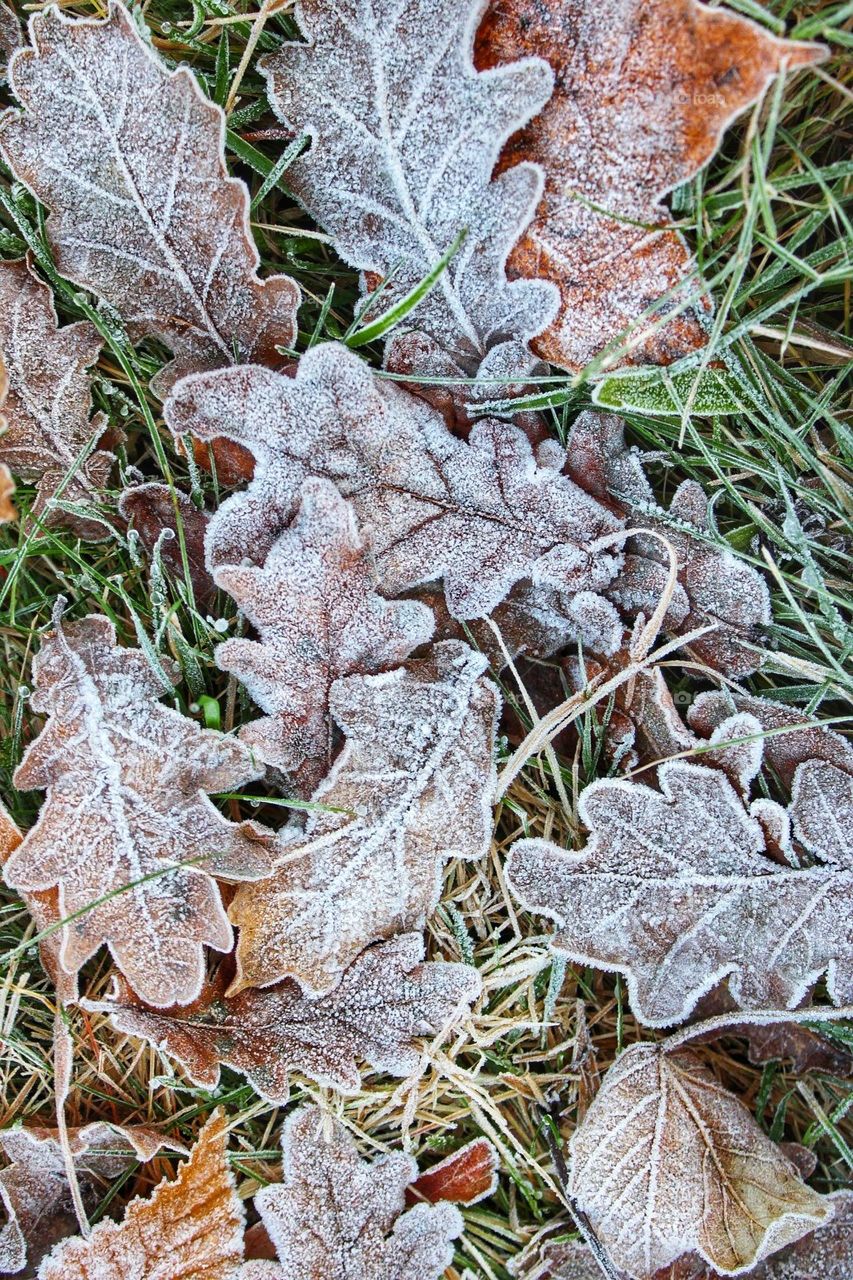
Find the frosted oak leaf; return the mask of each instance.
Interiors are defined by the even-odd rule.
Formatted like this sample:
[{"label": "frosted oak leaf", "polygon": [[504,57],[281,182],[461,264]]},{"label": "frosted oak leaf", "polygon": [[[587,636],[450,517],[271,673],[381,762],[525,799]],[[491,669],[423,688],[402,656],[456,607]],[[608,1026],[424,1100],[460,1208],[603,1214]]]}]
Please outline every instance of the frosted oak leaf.
[{"label": "frosted oak leaf", "polygon": [[18,789],[44,789],[48,792],[37,822],[7,861],[3,872],[9,886],[29,892],[58,889],[59,918],[82,912],[63,926],[60,966],[71,975],[104,943],[134,988],[150,1003],[161,1006],[192,1001],[201,992],[204,944],[229,952],[233,939],[212,873],[234,881],[269,873],[268,834],[252,823],[233,824],[225,820],[203,793],[232,789],[261,775],[245,747],[235,740],[205,729],[155,699],[166,692],[141,650],[116,648],[114,627],[105,617],[91,616],[48,633],[34,662],[33,710],[48,717],[46,726],[28,748],[13,778]]},{"label": "frosted oak leaf", "polygon": [[404,1211],[406,1189],[417,1178],[417,1165],[411,1157],[394,1151],[369,1162],[361,1160],[353,1140],[340,1122],[310,1106],[288,1117],[283,1136],[283,1183],[266,1187],[256,1195],[255,1204],[277,1251],[279,1262],[253,1261],[245,1264],[240,1280],[346,1280],[439,1280],[453,1258],[452,1240],[462,1232],[463,1222],[458,1210],[452,1204],[418,1204]]},{"label": "frosted oak leaf", "polygon": [[184,372],[248,359],[277,362],[276,347],[292,345],[300,290],[288,276],[258,279],[259,258],[248,223],[248,194],[244,184],[227,176],[224,154],[224,117],[221,109],[205,99],[188,67],[170,72],[142,36],[126,8],[113,2],[105,20],[68,19],[54,7],[32,16],[29,29],[33,48],[19,51],[10,68],[11,85],[24,110],[7,112],[0,125],[0,149],[17,177],[50,209],[47,231],[59,272],[114,307],[131,333],[158,336],[176,357],[157,379],[161,391]]},{"label": "frosted oak leaf", "polygon": [[330,692],[330,712],[347,737],[344,747],[312,801],[323,809],[310,812],[304,833],[287,828],[279,835],[279,864],[268,880],[239,889],[228,914],[239,930],[237,987],[268,985],[290,975],[310,994],[324,994],[338,984],[345,969],[369,943],[408,930],[420,930],[439,899],[443,864],[452,857],[479,858],[487,852],[491,828],[491,805],[496,779],[492,753],[500,699],[494,686],[484,678],[485,658],[458,642],[436,644],[428,658],[377,676],[352,675],[335,682]]},{"label": "frosted oak leaf", "polygon": [[116,460],[112,453],[97,446],[108,425],[103,413],[92,415],[90,366],[97,360],[103,340],[88,321],[59,327],[50,288],[34,274],[26,260],[0,262],[0,353],[9,383],[3,411],[6,429],[0,432],[0,458],[19,478],[38,485],[34,513],[62,523],[81,536],[91,539],[105,538],[108,529],[99,521],[54,509],[46,512],[46,505],[61,487],[61,500],[96,505]]},{"label": "frosted oak leaf", "polygon": [[560,923],[553,945],[575,962],[626,973],[633,1012],[645,1025],[664,1026],[686,1019],[699,998],[725,978],[737,1006],[746,1009],[796,1007],[824,973],[832,1000],[845,1005],[853,996],[853,919],[845,908],[853,883],[849,863],[826,860],[803,866],[780,865],[767,856],[767,827],[785,829],[786,813],[771,801],[755,801],[749,810],[722,771],[680,761],[669,761],[658,768],[659,791],[626,781],[599,781],[586,788],[579,801],[579,816],[592,833],[584,850],[572,854],[544,840],[522,840],[513,847],[507,872],[511,886],[526,907],[552,917]]},{"label": "frosted oak leaf", "polygon": [[324,343],[302,356],[295,379],[252,365],[183,379],[165,408],[166,420],[176,436],[188,431],[208,441],[221,435],[250,447],[256,458],[255,476],[246,491],[229,497],[213,518],[206,546],[211,565],[239,564],[247,557],[260,562],[293,514],[304,478],[314,475],[333,481],[352,505],[375,558],[379,589],[390,597],[421,583],[443,576],[448,606],[456,618],[473,618],[490,612],[518,581],[528,577],[567,591],[598,591],[611,580],[619,564],[619,554],[596,543],[619,528],[620,520],[560,473],[565,454],[554,441],[545,442],[535,453],[519,428],[492,419],[478,422],[466,443],[450,434],[440,414],[424,401],[375,376],[361,360],[341,346]]},{"label": "frosted oak leaf", "polygon": [[[0,1173],[0,1198],[7,1212],[7,1221],[0,1231],[0,1275],[24,1273],[33,1277],[41,1260],[56,1242],[77,1231],[77,1221],[67,1178],[65,1160],[56,1130],[21,1127],[0,1131],[0,1147],[11,1163]],[[185,1153],[185,1147],[154,1129],[140,1126],[124,1127],[99,1122],[68,1130],[69,1146],[85,1210],[94,1211],[102,1199],[107,1182],[134,1167],[134,1163],[151,1160],[163,1147]]]},{"label": "frosted oak leaf", "polygon": [[121,1031],[148,1039],[183,1064],[192,1082],[210,1090],[219,1082],[221,1063],[242,1072],[262,1097],[280,1105],[289,1099],[288,1071],[298,1069],[324,1085],[349,1093],[357,1091],[362,1078],[357,1064],[364,1059],[376,1070],[399,1076],[413,1075],[422,1063],[417,1038],[436,1034],[457,1022],[481,988],[474,967],[451,963],[423,963],[424,945],[420,935],[407,933],[369,949],[356,959],[332,993],[310,1001],[292,979],[262,990],[252,988],[227,996],[223,979],[213,979],[194,1006],[164,1010],[149,1009],[121,980],[106,1001],[85,1001],[86,1009],[110,1013],[114,1025]]},{"label": "frosted oak leaf", "polygon": [[202,1280],[236,1280],[243,1255],[244,1212],[228,1162],[226,1118],[222,1112],[216,1112],[203,1128],[188,1160],[181,1166],[175,1181],[162,1181],[148,1200],[135,1199],[129,1204],[121,1222],[101,1221],[86,1240],[75,1236],[59,1244],[41,1265],[38,1280]]},{"label": "frosted oak leaf", "polygon": [[276,540],[262,567],[226,566],[215,571],[216,583],[233,597],[261,638],[228,640],[215,650],[219,667],[237,676],[267,716],[242,728],[240,737],[265,763],[296,774],[300,791],[310,793],[328,772],[332,757],[332,729],[328,709],[329,691],[336,678],[356,672],[371,672],[398,665],[431,636],[434,624],[430,610],[415,601],[386,601],[376,591],[370,550],[357,532],[353,510],[329,481],[306,480],[295,522]]},{"label": "frosted oak leaf", "polygon": [[490,348],[515,338],[518,348],[553,317],[557,302],[555,286],[536,279],[508,284],[503,266],[508,252],[531,217],[543,187],[539,167],[522,162],[492,181],[492,172],[503,142],[547,102],[553,80],[546,63],[532,57],[484,75],[475,73],[471,59],[472,43],[484,0],[415,0],[402,10],[385,0],[303,0],[296,6],[296,21],[309,43],[287,43],[261,61],[274,110],[291,129],[309,134],[313,145],[288,168],[288,185],[311,215],[329,233],[345,262],[385,281],[378,308],[384,310],[419,283],[441,261],[463,229],[466,239],[438,280],[406,322],[473,373]]},{"label": "frosted oak leaf", "polygon": [[696,278],[696,263],[661,200],[668,192],[697,173],[710,160],[730,122],[764,93],[775,74],[820,60],[823,52],[818,46],[779,40],[740,15],[682,0],[495,0],[478,31],[474,56],[478,68],[496,69],[526,54],[543,56],[554,70],[555,90],[547,104],[503,149],[497,173],[512,172],[520,160],[538,163],[545,173],[545,191],[532,222],[511,252],[507,264],[509,278],[544,277],[558,285],[561,301],[558,316],[532,344],[537,354],[570,371],[578,371],[612,344],[629,330],[626,356],[630,362],[667,364],[707,343],[703,318],[711,306]]},{"label": "frosted oak leaf", "polygon": [[634,1280],[650,1280],[656,1271],[695,1251],[722,1274],[738,1274],[786,1244],[792,1243],[832,1216],[833,1204],[800,1181],[795,1168],[763,1132],[740,1101],[721,1087],[693,1052],[668,1053],[649,1043],[633,1045],[619,1056],[570,1143],[571,1164],[569,1192],[584,1212],[615,1266]]}]

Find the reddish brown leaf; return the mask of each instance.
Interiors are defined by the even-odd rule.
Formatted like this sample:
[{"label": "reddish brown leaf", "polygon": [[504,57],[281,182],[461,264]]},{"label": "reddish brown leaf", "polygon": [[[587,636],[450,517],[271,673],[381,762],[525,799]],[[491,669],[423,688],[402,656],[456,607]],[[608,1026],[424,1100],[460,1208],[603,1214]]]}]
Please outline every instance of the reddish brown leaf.
[{"label": "reddish brown leaf", "polygon": [[24,42],[20,21],[15,13],[4,3],[0,3],[0,48],[7,61],[12,55]]},{"label": "reddish brown leaf", "polygon": [[233,638],[216,648],[216,660],[220,668],[238,677],[267,716],[243,727],[240,738],[267,764],[295,774],[300,794],[310,794],[328,772],[333,755],[332,730],[328,707],[329,690],[337,678],[356,672],[374,672],[398,665],[433,634],[432,612],[416,601],[386,601],[376,592],[372,553],[357,531],[353,510],[330,482],[317,479],[304,481],[299,509],[291,526],[278,537],[262,567],[227,566],[214,571],[217,584],[229,593],[259,634],[259,641]]},{"label": "reddish brown leaf", "polygon": [[694,280],[695,262],[661,202],[666,194],[699,171],[710,160],[731,120],[761,96],[780,68],[806,65],[821,58],[820,47],[779,41],[745,18],[689,0],[628,0],[617,5],[575,0],[494,0],[477,35],[474,60],[478,68],[496,68],[531,53],[542,57],[552,66],[556,85],[550,101],[504,148],[497,171],[511,170],[520,160],[538,162],[545,172],[545,193],[532,223],[508,257],[510,278],[545,277],[558,285],[562,303],[556,320],[531,344],[539,355],[568,370],[578,371],[630,327],[629,361],[668,363],[706,343],[706,330],[699,317],[711,307]]},{"label": "reddish brown leaf", "polygon": [[17,476],[38,486],[34,514],[46,514],[50,521],[59,521],[84,538],[97,539],[107,536],[107,528],[95,519],[53,509],[45,513],[47,503],[61,487],[60,500],[97,506],[115,461],[113,454],[96,448],[108,425],[103,414],[92,415],[90,366],[97,360],[103,342],[92,324],[82,322],[59,328],[50,288],[35,275],[26,260],[0,262],[0,353],[8,375],[8,391],[3,410],[7,428],[0,436],[0,457]]},{"label": "reddish brown leaf", "polygon": [[58,1245],[40,1267],[39,1280],[235,1280],[243,1255],[244,1212],[228,1162],[226,1121],[223,1112],[216,1112],[203,1128],[188,1160],[182,1165],[175,1180],[161,1182],[148,1200],[135,1199],[128,1205],[122,1222],[101,1221],[86,1240],[75,1236]]},{"label": "reddish brown leaf", "polygon": [[[76,1232],[77,1222],[67,1179],[65,1159],[56,1130],[21,1127],[0,1131],[0,1147],[12,1163],[0,1173],[0,1197],[9,1218],[0,1231],[0,1273],[34,1277],[40,1261],[58,1241]],[[69,1145],[84,1207],[92,1212],[101,1201],[106,1183],[131,1168],[138,1161],[149,1161],[163,1148],[185,1153],[183,1145],[150,1128],[95,1123],[68,1131]]]},{"label": "reddish brown leaf", "polygon": [[[183,536],[188,568],[196,607],[201,610],[211,609],[216,595],[216,586],[206,569],[204,543],[210,516],[197,508],[186,494],[163,484],[147,483],[125,490],[119,504],[119,512],[134,528],[150,558],[158,546],[161,560],[178,583],[184,584],[185,575],[178,530],[179,518]],[[163,537],[164,530],[173,536]]]},{"label": "reddish brown leaf", "polygon": [[472,966],[449,963],[423,963],[424,945],[421,936],[408,933],[369,949],[354,961],[333,993],[311,1001],[303,995],[297,983],[289,980],[264,990],[248,989],[228,997],[222,978],[208,984],[199,1001],[187,1008],[157,1010],[144,1005],[120,979],[107,1000],[82,1002],[88,1010],[108,1012],[118,1030],[145,1038],[182,1063],[193,1083],[211,1090],[219,1083],[220,1063],[242,1072],[261,1096],[275,1104],[288,1102],[290,1069],[300,1070],[323,1084],[347,1092],[358,1091],[362,1078],[357,1064],[365,1059],[374,1069],[398,1076],[411,1076],[421,1065],[417,1037],[433,1035],[458,1021],[481,988],[478,976]]},{"label": "reddish brown leaf", "polygon": [[497,1187],[499,1162],[497,1151],[488,1139],[478,1138],[470,1142],[419,1176],[407,1192],[407,1203],[415,1203],[419,1197],[434,1203],[444,1201],[467,1205],[472,1205],[493,1194]]},{"label": "reddish brown leaf", "polygon": [[116,648],[114,627],[105,617],[93,616],[47,633],[34,663],[33,710],[49,717],[45,728],[27,750],[13,778],[18,788],[48,790],[39,818],[3,870],[9,886],[31,892],[58,888],[60,916],[80,913],[62,929],[61,966],[71,975],[103,944],[108,945],[119,967],[146,1000],[161,1007],[198,997],[203,977],[203,944],[230,951],[232,937],[212,872],[234,880],[264,875],[269,871],[268,834],[252,823],[230,824],[220,815],[203,792],[228,790],[260,775],[241,743],[206,729],[155,700],[167,690],[141,650]]},{"label": "reddish brown leaf", "polygon": [[265,1187],[254,1200],[277,1251],[279,1262],[254,1261],[246,1263],[240,1280],[349,1280],[439,1280],[452,1258],[451,1240],[460,1234],[464,1223],[452,1204],[418,1204],[404,1212],[405,1189],[417,1177],[417,1166],[411,1157],[394,1151],[368,1163],[360,1158],[352,1138],[340,1122],[310,1106],[289,1116],[282,1139],[284,1158],[282,1184]]},{"label": "reddish brown leaf", "polygon": [[170,73],[121,4],[112,4],[106,20],[71,20],[54,8],[33,15],[29,25],[33,48],[17,54],[9,76],[24,110],[7,113],[0,127],[0,148],[14,172],[52,212],[46,228],[60,273],[111,303],[133,333],[154,334],[169,346],[176,358],[157,380],[161,392],[183,373],[242,360],[279,361],[276,347],[292,345],[300,290],[288,276],[258,279],[259,258],[248,221],[248,195],[244,184],[227,176],[224,153],[225,122],[222,111],[203,96],[196,79],[187,66]]}]

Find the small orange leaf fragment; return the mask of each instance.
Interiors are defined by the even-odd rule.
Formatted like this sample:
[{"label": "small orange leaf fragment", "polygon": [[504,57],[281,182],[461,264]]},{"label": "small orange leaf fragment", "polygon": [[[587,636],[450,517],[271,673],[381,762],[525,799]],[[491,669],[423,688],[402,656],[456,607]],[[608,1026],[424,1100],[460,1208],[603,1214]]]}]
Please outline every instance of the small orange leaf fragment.
[{"label": "small orange leaf fragment", "polygon": [[487,1139],[482,1137],[473,1140],[419,1176],[407,1193],[407,1198],[414,1202],[419,1197],[434,1203],[441,1201],[471,1205],[493,1194],[497,1185],[498,1154],[492,1143]]}]

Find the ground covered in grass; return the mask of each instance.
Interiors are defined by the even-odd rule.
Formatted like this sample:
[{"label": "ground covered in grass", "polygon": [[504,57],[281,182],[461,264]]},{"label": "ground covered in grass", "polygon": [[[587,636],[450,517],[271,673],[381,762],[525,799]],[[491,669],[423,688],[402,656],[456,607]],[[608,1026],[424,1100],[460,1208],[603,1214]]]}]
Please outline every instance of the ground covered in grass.
[{"label": "ground covered in grass", "polygon": [[[784,85],[732,130],[710,168],[675,193],[672,205],[718,303],[707,363],[724,360],[751,392],[749,411],[717,417],[691,412],[690,388],[659,370],[655,383],[684,408],[665,417],[623,407],[631,441],[652,454],[649,470],[663,505],[685,477],[695,478],[714,499],[715,535],[766,575],[775,619],[763,638],[767,662],[747,684],[840,725],[850,709],[850,492],[851,230],[844,202],[850,183],[851,99],[841,79],[850,42],[850,5],[780,3],[768,6],[773,29],[829,44],[831,59]],[[443,901],[430,926],[431,954],[475,963],[486,993],[472,1021],[450,1041],[426,1047],[430,1066],[414,1086],[370,1073],[356,1097],[330,1100],[369,1151],[403,1144],[425,1164],[482,1132],[500,1147],[504,1172],[496,1195],[468,1210],[455,1266],[489,1280],[505,1280],[507,1263],[545,1224],[573,1230],[561,1204],[552,1146],[557,1133],[567,1138],[620,1047],[655,1034],[634,1024],[618,977],[568,968],[550,954],[543,920],[519,912],[504,883],[505,850],[518,835],[546,834],[577,848],[583,841],[574,808],[582,786],[606,773],[600,716],[588,710],[559,741],[560,787],[547,754],[532,756],[501,799],[492,854],[482,865],[453,864],[446,873]],[[175,694],[180,710],[226,732],[253,716],[238,683],[216,669],[212,649],[235,625],[235,606],[223,594],[209,612],[188,599],[184,582],[155,572],[120,528],[105,544],[86,544],[26,519],[31,493],[24,486],[15,497],[22,519],[0,531],[0,793],[23,830],[34,821],[41,796],[15,792],[11,774],[40,726],[28,703],[31,658],[59,595],[67,597],[69,618],[100,611],[115,621],[121,642],[146,645],[177,660],[184,676]],[[357,304],[358,282],[291,198],[279,158],[287,142],[268,106],[256,58],[296,32],[285,5],[258,18],[255,4],[218,0],[154,0],[141,8],[164,56],[190,66],[228,114],[228,162],[253,190],[252,226],[266,272],[286,271],[303,289],[297,352],[347,333]],[[71,1124],[94,1118],[160,1125],[190,1140],[217,1102],[228,1109],[233,1163],[245,1195],[278,1175],[281,1110],[272,1108],[227,1069],[215,1096],[172,1076],[158,1053],[109,1029],[101,1018],[73,1009],[68,1016],[77,1061],[68,1111]],[[43,232],[44,213],[5,170],[0,178],[0,255],[14,259],[30,249],[53,286],[61,321],[92,318],[106,340],[95,383],[95,406],[121,427],[120,474],[166,480],[213,506],[218,480],[177,452],[147,385],[166,357],[153,343],[134,347],[112,317],[55,275]],[[788,1062],[750,1063],[744,1040],[733,1036],[705,1047],[704,1055],[774,1139],[801,1142],[818,1157],[812,1184],[821,1191],[849,1185],[853,1163],[853,1088],[824,1070],[797,1075]],[[49,1121],[55,1092],[50,1053],[55,996],[33,948],[34,927],[12,891],[0,888],[0,1126]],[[547,384],[558,402],[547,414],[553,434],[563,440],[579,411],[590,405],[598,367],[577,378],[556,377]],[[533,726],[527,700],[509,670],[499,677],[509,707],[500,768]],[[665,673],[682,711],[708,682],[674,655]],[[284,813],[257,786],[255,799],[222,801],[232,814],[279,826]],[[563,674],[556,660],[544,672],[528,662],[521,677],[560,696]],[[89,964],[83,985],[95,995],[104,987],[107,964]],[[138,1192],[159,1179],[164,1163],[156,1161],[127,1184]],[[318,1097],[324,1091],[294,1073],[292,1102]],[[853,1052],[853,1028],[836,1022],[828,1032]],[[62,6],[79,15],[101,12],[95,5]],[[362,352],[379,365],[379,344]],[[753,16],[750,0],[730,6]]]}]

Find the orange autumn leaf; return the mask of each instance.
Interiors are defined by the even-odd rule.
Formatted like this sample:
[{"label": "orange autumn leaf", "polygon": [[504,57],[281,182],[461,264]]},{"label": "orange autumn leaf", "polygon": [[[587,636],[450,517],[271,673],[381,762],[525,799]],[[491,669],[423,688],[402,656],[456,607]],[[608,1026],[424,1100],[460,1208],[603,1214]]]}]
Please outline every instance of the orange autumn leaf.
[{"label": "orange autumn leaf", "polygon": [[407,1199],[414,1203],[419,1197],[434,1203],[442,1201],[471,1205],[493,1194],[497,1186],[498,1154],[491,1142],[484,1138],[476,1138],[419,1176],[407,1193]]},{"label": "orange autumn leaf", "polygon": [[221,1111],[214,1114],[202,1130],[197,1143],[174,1181],[163,1181],[148,1200],[134,1199],[128,1206],[122,1222],[101,1221],[86,1240],[75,1236],[59,1244],[43,1263],[38,1276],[43,1280],[235,1280],[243,1255],[244,1212],[227,1159],[226,1117]]},{"label": "orange autumn leaf", "polygon": [[623,0],[617,5],[583,0],[494,0],[477,34],[474,61],[479,70],[499,68],[532,54],[542,57],[554,71],[555,90],[545,107],[504,146],[497,172],[510,171],[522,161],[539,163],[545,174],[545,191],[533,220],[510,254],[507,265],[510,279],[546,278],[559,286],[561,305],[556,319],[530,343],[536,353],[562,368],[579,371],[629,328],[629,361],[667,364],[704,345],[710,302],[696,278],[696,263],[662,201],[673,188],[695,175],[710,160],[730,122],[759,98],[780,71],[814,63],[824,55],[820,46],[779,40],[741,16],[689,0]]},{"label": "orange autumn leaf", "polygon": [[17,512],[11,497],[15,490],[15,485],[8,467],[0,462],[0,524],[12,523],[17,517]]}]

